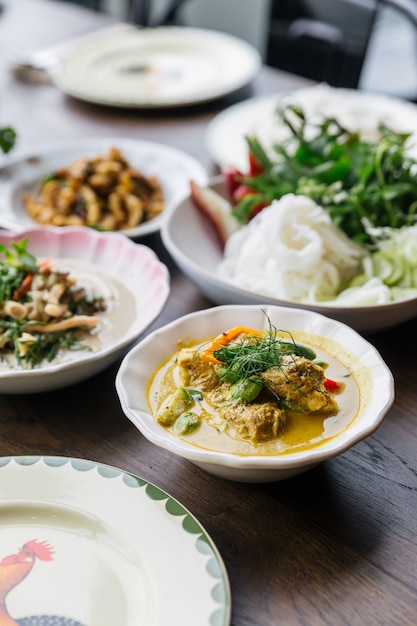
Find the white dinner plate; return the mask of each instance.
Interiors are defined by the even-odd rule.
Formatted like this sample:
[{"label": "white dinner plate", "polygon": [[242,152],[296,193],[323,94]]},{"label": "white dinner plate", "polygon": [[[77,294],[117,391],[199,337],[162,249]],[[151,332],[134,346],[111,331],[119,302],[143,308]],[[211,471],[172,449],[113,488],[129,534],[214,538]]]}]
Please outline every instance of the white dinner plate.
[{"label": "white dinner plate", "polygon": [[246,172],[248,167],[247,147],[245,136],[249,134],[256,135],[265,147],[269,147],[288,136],[288,129],[277,120],[275,111],[279,104],[295,103],[303,107],[309,117],[334,116],[349,129],[362,131],[373,131],[381,121],[390,126],[395,130],[414,133],[410,143],[410,151],[417,152],[417,108],[415,104],[393,97],[349,89],[338,89],[320,83],[320,85],[279,93],[272,96],[254,98],[232,105],[214,117],[207,127],[205,135],[205,146],[212,160],[220,166],[232,165]]},{"label": "white dinner plate", "polygon": [[141,170],[145,176],[156,176],[160,182],[164,193],[164,210],[156,217],[133,228],[119,232],[133,238],[140,237],[159,230],[162,222],[170,212],[189,192],[189,181],[195,179],[206,185],[208,179],[208,174],[202,165],[195,158],[180,150],[160,143],[135,139],[109,137],[107,138],[94,138],[78,139],[49,143],[30,150],[12,155],[0,169],[0,226],[18,232],[35,225],[34,220],[28,216],[22,201],[22,193],[27,192],[37,195],[40,184],[44,178],[59,168],[71,165],[77,158],[84,157],[104,156],[112,146],[119,149],[132,167]]},{"label": "white dinner plate", "polygon": [[232,35],[208,29],[170,26],[154,28],[143,28],[125,33],[123,37],[109,33],[94,38],[73,50],[55,69],[52,74],[55,84],[68,95],[94,103],[110,106],[136,108],[184,106],[212,100],[221,97],[247,85],[257,74],[261,66],[261,55],[252,45]]},{"label": "white dinner plate", "polygon": [[0,502],[1,518],[0,593],[12,621],[22,626],[117,626],[227,626],[230,622],[231,605],[228,578],[223,562],[212,540],[193,515],[176,500],[154,485],[143,479],[109,466],[79,459],[34,456],[30,457],[0,457]]}]

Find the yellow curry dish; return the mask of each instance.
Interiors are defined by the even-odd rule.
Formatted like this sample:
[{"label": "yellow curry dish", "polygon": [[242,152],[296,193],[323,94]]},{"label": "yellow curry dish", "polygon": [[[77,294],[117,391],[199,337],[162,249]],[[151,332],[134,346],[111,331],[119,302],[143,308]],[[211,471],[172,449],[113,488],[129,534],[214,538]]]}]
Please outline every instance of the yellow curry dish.
[{"label": "yellow curry dish", "polygon": [[184,340],[177,351],[154,372],[148,387],[148,400],[153,418],[173,435],[203,449],[246,455],[274,455],[303,450],[318,445],[345,430],[358,414],[360,406],[359,386],[348,358],[341,358],[341,350],[327,350],[322,338],[299,331],[284,331],[276,329],[270,322],[268,330],[260,331],[242,326],[236,326],[214,338],[190,345]]}]

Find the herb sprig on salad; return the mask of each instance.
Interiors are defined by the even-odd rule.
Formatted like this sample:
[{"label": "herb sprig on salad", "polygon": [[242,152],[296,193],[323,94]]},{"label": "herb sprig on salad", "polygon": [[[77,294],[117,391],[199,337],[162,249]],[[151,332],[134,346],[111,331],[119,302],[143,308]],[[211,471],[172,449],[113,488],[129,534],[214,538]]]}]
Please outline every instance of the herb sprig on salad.
[{"label": "herb sprig on salad", "polygon": [[234,216],[244,224],[260,209],[286,194],[306,195],[328,211],[334,223],[354,241],[369,244],[372,240],[365,226],[398,228],[415,224],[417,220],[417,161],[408,154],[406,144],[411,134],[395,132],[381,123],[375,137],[364,137],[358,132],[345,129],[335,117],[326,117],[318,122],[308,120],[300,107],[292,105],[276,111],[280,119],[290,132],[287,140],[273,146],[273,154],[267,152],[256,137],[250,135],[246,138],[251,158],[251,172],[241,177],[238,196],[235,193]]}]

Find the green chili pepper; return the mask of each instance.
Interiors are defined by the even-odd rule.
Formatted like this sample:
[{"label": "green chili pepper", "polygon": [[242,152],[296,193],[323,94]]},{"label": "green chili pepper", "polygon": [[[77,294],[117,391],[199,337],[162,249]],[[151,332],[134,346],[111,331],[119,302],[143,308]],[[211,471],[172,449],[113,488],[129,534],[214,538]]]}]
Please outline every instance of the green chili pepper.
[{"label": "green chili pepper", "polygon": [[195,431],[200,426],[201,422],[200,418],[196,413],[190,412],[185,412],[180,416],[176,419],[174,426],[174,430],[177,435],[185,435]]},{"label": "green chili pepper", "polygon": [[234,402],[240,402],[238,401],[249,403],[256,399],[260,392],[263,386],[262,380],[254,378],[248,379],[242,379],[233,385],[231,389],[231,397]]}]

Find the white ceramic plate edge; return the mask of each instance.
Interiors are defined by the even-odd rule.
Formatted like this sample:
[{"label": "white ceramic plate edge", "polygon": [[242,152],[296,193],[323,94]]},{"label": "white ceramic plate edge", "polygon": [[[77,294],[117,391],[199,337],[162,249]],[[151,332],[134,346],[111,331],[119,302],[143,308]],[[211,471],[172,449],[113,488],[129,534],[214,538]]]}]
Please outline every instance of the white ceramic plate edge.
[{"label": "white ceramic plate edge", "polygon": [[[161,580],[150,581],[157,605],[154,613],[151,605],[149,626],[163,626],[168,622],[174,626],[229,626],[231,614],[230,586],[225,566],[215,544],[193,514],[170,495],[149,481],[112,466],[82,459],[46,456],[0,457],[0,480],[2,484],[0,503],[3,513],[18,517],[20,524],[15,525],[2,515],[2,551],[17,549],[17,545],[10,544],[14,535],[30,538],[31,527],[47,535],[38,539],[48,539],[49,534],[57,538],[57,549],[50,562],[45,564],[45,573],[54,576],[54,568],[59,573],[59,547],[64,548],[65,541],[76,549],[83,541],[95,549],[103,541],[87,531],[89,520],[97,519],[116,541],[110,547],[116,556],[111,562],[117,572],[117,535],[120,535],[119,547],[123,549],[123,542],[137,552],[136,571],[140,564],[137,558],[143,557],[145,566],[153,568],[149,575],[155,577],[162,566],[164,570]],[[194,578],[201,582],[201,589],[193,583],[194,595],[183,600],[181,595],[189,590],[183,586],[183,579],[190,581]],[[42,510],[47,511],[49,506],[57,509],[52,522],[42,523]],[[171,541],[178,542],[186,552],[183,559],[175,559],[178,549],[168,550]],[[45,597],[45,606],[55,606],[53,599],[48,600],[48,593],[42,594],[39,587],[34,586],[35,595]],[[71,525],[71,510],[75,519],[85,520],[86,526],[84,530]],[[132,606],[142,598],[144,590],[137,589],[138,599],[130,595],[126,601]],[[30,574],[29,578],[40,576],[41,560]],[[24,507],[29,507],[34,513],[29,519],[24,514]],[[171,587],[161,588],[160,583],[171,579]],[[87,583],[97,590],[97,584],[87,576]],[[85,625],[94,626],[99,623],[85,620]],[[191,571],[186,571],[191,562],[197,567]],[[126,626],[135,626],[131,616]],[[83,612],[76,602],[74,611]],[[76,573],[68,571],[69,580]],[[58,512],[69,512],[68,518]],[[103,543],[103,554],[109,546]],[[79,570],[77,577],[82,578],[84,574]],[[24,607],[19,605],[20,617]],[[153,559],[152,549],[157,548]],[[132,554],[131,563],[136,563]],[[73,604],[72,598],[66,606]],[[37,516],[40,521],[37,529]]]},{"label": "white ceramic plate edge", "polygon": [[[97,39],[84,47],[76,50],[54,69],[53,76],[56,86],[69,95],[97,104],[130,108],[166,108],[199,104],[220,98],[245,86],[257,75],[261,67],[261,56],[255,47],[244,40],[224,32],[201,28],[170,26],[164,26],[155,28],[142,28],[133,33],[127,33],[122,43],[118,38],[112,37]],[[135,95],[119,93],[115,94],[98,93],[94,86],[84,84],[79,77],[71,76],[71,65],[91,53],[92,61],[102,46],[104,54],[123,51],[123,47],[130,44],[145,46],[150,42],[149,49],[151,53],[158,46],[158,38],[165,47],[167,41],[176,39],[178,44],[183,45],[189,41],[197,46],[196,53],[202,45],[209,46],[217,55],[220,48],[224,48],[222,57],[223,61],[218,79],[213,81],[212,85],[197,88],[193,91],[179,95],[161,97],[156,94],[143,94],[138,91]],[[233,51],[234,59],[239,58],[240,65],[228,66],[227,56]],[[226,69],[229,73],[228,79],[224,84],[224,77],[220,80]]]}]

